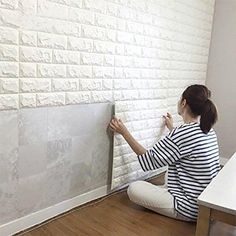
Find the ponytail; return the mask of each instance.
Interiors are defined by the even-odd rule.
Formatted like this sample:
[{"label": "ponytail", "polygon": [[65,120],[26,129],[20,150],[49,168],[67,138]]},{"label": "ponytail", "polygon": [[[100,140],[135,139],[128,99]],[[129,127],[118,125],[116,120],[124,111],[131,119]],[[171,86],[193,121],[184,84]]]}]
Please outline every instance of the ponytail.
[{"label": "ponytail", "polygon": [[193,116],[201,116],[200,121],[200,127],[203,133],[207,134],[215,123],[216,123],[218,117],[216,108],[212,101],[209,99],[211,96],[211,92],[207,87],[203,85],[195,84],[196,85],[191,85],[185,89],[185,90],[182,95],[182,99],[185,99],[187,104],[189,107]]},{"label": "ponytail", "polygon": [[204,105],[201,116],[200,121],[200,127],[201,129],[205,134],[209,132],[212,127],[216,122],[218,117],[217,112],[217,110],[215,106],[211,100],[209,99],[207,99],[204,104]]}]

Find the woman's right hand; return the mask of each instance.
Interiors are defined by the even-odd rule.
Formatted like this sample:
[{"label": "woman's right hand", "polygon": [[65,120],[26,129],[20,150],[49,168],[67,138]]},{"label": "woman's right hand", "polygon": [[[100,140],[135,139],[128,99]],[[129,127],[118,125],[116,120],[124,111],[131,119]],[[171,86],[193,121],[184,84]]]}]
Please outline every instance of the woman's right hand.
[{"label": "woman's right hand", "polygon": [[173,119],[170,113],[167,113],[166,117],[164,114],[163,117],[165,120],[165,124],[166,126],[169,130],[170,131],[174,128],[173,123]]},{"label": "woman's right hand", "polygon": [[129,131],[127,129],[121,120],[114,116],[109,125],[109,126],[112,131],[120,134],[123,135],[127,132]]}]

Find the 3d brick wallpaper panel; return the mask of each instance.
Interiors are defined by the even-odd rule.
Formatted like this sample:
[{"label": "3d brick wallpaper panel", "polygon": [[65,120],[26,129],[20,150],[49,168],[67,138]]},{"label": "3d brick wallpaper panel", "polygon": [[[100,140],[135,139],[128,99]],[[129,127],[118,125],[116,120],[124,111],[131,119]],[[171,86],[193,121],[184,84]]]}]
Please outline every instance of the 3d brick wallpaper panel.
[{"label": "3d brick wallpaper panel", "polygon": [[135,99],[160,99],[155,89],[166,89],[159,84],[159,78],[164,78],[166,83],[171,88],[172,81],[197,79],[204,82],[210,38],[214,5],[214,0],[187,1],[183,0],[150,0],[146,1],[142,0],[95,0],[0,0],[0,109],[15,109],[23,107],[30,107],[73,104]]}]

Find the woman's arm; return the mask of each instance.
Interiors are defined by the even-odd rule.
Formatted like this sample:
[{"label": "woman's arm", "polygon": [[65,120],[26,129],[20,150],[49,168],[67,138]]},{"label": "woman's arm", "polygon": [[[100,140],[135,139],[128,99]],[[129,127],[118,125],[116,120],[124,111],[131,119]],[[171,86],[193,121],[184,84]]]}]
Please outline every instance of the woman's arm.
[{"label": "woman's arm", "polygon": [[140,144],[135,140],[135,139],[130,133],[121,120],[115,117],[111,120],[110,125],[110,129],[114,132],[116,132],[122,135],[132,149],[137,155],[141,155],[145,153],[146,153],[147,150]]}]

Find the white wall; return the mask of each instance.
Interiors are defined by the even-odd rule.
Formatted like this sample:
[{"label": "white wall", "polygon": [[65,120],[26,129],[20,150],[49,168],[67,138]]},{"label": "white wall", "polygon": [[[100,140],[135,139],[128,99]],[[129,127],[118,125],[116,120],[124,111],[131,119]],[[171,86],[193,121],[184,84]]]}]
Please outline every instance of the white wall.
[{"label": "white wall", "polygon": [[215,128],[217,132],[219,140],[221,157],[229,158],[236,150],[236,127],[235,123],[236,119],[236,64],[236,29],[235,25],[236,19],[236,0],[216,0],[212,37],[208,67],[207,84],[212,91],[213,99],[216,103],[219,111],[219,120]]}]

